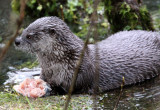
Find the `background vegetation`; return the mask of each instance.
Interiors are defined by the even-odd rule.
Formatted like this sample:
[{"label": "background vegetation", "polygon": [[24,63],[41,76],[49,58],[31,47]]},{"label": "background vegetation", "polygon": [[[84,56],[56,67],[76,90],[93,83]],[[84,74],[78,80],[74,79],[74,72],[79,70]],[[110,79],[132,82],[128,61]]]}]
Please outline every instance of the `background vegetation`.
[{"label": "background vegetation", "polygon": [[[154,22],[155,24],[153,25],[152,19],[150,15],[150,14],[145,6],[142,6],[142,1],[140,0],[131,0],[131,2],[128,0],[103,0],[98,6],[98,11],[97,9],[98,17],[98,22],[97,20],[98,28],[98,33],[100,37],[98,38],[102,39],[106,38],[107,35],[113,33],[124,30],[131,30],[135,29],[148,30],[159,30],[160,28],[160,22],[157,18]],[[93,1],[91,0],[28,0],[26,10],[26,16],[33,19],[36,19],[43,16],[57,16],[64,20],[71,28],[72,30],[75,34],[83,39],[85,37],[88,30],[88,27],[90,23],[90,17],[93,12]],[[21,0],[13,0],[12,3],[12,8],[14,12],[19,13],[20,2],[19,1]],[[92,41],[92,39],[89,40]]]}]

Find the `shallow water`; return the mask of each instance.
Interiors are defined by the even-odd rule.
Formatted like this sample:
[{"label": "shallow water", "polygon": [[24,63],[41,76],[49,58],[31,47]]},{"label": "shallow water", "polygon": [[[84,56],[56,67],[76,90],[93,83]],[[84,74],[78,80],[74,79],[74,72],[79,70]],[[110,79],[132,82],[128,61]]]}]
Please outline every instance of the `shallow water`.
[{"label": "shallow water", "polygon": [[[140,84],[132,85],[129,87],[127,87],[123,88],[123,90],[119,103],[117,107],[118,110],[160,110],[160,76],[157,77],[151,80],[147,80],[147,81]],[[12,67],[10,67],[10,71],[6,74],[10,77],[9,78],[4,84],[6,85],[6,89],[11,86],[21,82],[25,79],[28,78],[30,78],[37,77],[38,79],[41,69],[37,67],[32,69],[24,68],[20,70],[18,70]],[[99,96],[96,97],[98,97],[97,104],[97,108],[100,109],[111,110],[114,108],[117,101],[120,93],[120,89],[116,89],[118,90],[113,90]],[[91,100],[90,100],[90,101],[94,102]],[[90,97],[89,95],[88,97]]]},{"label": "shallow water", "polygon": [[[123,90],[119,103],[117,107],[118,110],[160,110],[160,78],[158,77],[156,78],[138,85],[135,85],[131,87],[128,87],[124,89]],[[103,95],[99,101],[100,108],[107,109],[109,110],[114,108],[119,96],[120,90],[116,90],[114,91],[108,92],[107,94]]]}]

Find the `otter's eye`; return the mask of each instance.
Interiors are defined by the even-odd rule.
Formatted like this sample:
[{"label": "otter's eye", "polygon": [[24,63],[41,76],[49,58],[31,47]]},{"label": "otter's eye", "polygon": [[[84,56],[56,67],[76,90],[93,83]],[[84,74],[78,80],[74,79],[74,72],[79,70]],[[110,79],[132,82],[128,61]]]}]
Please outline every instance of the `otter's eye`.
[{"label": "otter's eye", "polygon": [[27,35],[26,37],[27,39],[31,39],[31,35]]}]

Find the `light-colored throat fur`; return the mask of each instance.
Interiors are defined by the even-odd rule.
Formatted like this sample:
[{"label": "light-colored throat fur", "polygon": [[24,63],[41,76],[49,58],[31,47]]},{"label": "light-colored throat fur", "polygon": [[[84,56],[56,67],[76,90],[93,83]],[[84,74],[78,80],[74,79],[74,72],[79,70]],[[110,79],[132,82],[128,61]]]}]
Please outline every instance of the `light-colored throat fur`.
[{"label": "light-colored throat fur", "polygon": [[41,76],[41,78],[50,84],[55,84],[56,86],[63,85],[65,87],[69,87],[70,85],[71,80],[74,72],[74,69],[76,65],[77,59],[78,61],[79,55],[78,57],[79,52],[70,52],[70,50],[66,50],[62,45],[55,44],[54,43],[50,52],[38,53],[37,55],[40,65],[42,69]]}]

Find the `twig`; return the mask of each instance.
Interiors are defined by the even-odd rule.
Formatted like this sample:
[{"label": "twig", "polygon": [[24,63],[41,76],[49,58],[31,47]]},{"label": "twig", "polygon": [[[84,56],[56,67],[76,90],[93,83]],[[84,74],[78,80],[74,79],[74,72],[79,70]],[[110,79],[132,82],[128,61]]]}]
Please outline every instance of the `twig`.
[{"label": "twig", "polygon": [[20,14],[19,18],[17,20],[17,28],[15,33],[11,39],[10,39],[2,50],[2,52],[0,54],[0,63],[2,61],[9,48],[14,41],[17,36],[18,36],[20,28],[22,24],[25,14],[26,0],[21,0]]},{"label": "twig", "polygon": [[73,91],[73,89],[75,85],[76,80],[78,75],[79,69],[83,59],[84,53],[86,49],[88,43],[88,39],[87,39],[84,45],[83,49],[81,53],[80,58],[78,61],[77,66],[75,70],[74,75],[72,79],[71,85],[69,90],[67,99],[65,105],[64,110],[67,110],[71,97],[71,95]]},{"label": "twig", "polygon": [[[86,41],[85,42],[82,50],[80,56],[75,70],[74,73],[71,84],[68,94],[68,96],[66,100],[65,107],[64,105],[64,110],[67,110],[71,97],[71,95],[73,91],[73,89],[75,85],[79,70],[81,64],[85,53],[85,51],[87,47],[88,42],[91,35],[90,36],[93,25],[94,27],[94,11],[92,15],[91,18],[91,23],[86,37]],[[96,0],[94,4],[95,4],[94,7],[95,5],[94,10],[95,11],[97,8],[98,3],[96,2],[99,0]]]},{"label": "twig", "polygon": [[121,88],[117,101],[113,110],[116,110],[118,105],[123,92],[123,89],[125,82],[124,76],[122,80]]},{"label": "twig", "polygon": [[63,20],[64,22],[64,14],[63,9],[63,5],[60,5],[61,13],[61,17]]},{"label": "twig", "polygon": [[[71,97],[72,91],[73,93],[73,89],[75,85],[75,84],[78,74],[80,66],[82,62],[85,51],[86,50],[89,39],[90,34],[89,36],[89,34],[91,33],[88,33],[87,36],[87,38],[84,45],[79,58],[76,69],[75,69],[71,84],[68,94],[68,95],[65,105],[64,110],[67,110]],[[90,32],[91,28],[91,26],[89,30]]]},{"label": "twig", "polygon": [[[94,28],[94,34],[93,32],[94,37],[93,35],[95,46],[95,63],[94,61],[95,69],[94,82],[94,86],[93,90],[94,88],[94,93],[92,99],[93,97],[93,109],[97,109],[97,103],[96,105],[97,100],[97,96],[99,92],[99,57],[98,50],[98,46],[96,42],[98,41],[98,32],[95,30],[99,30],[98,29],[97,23],[95,23]],[[97,7],[100,1],[101,0],[97,0],[96,2],[95,0],[94,7],[94,21],[97,22],[98,22],[98,20]]]}]

